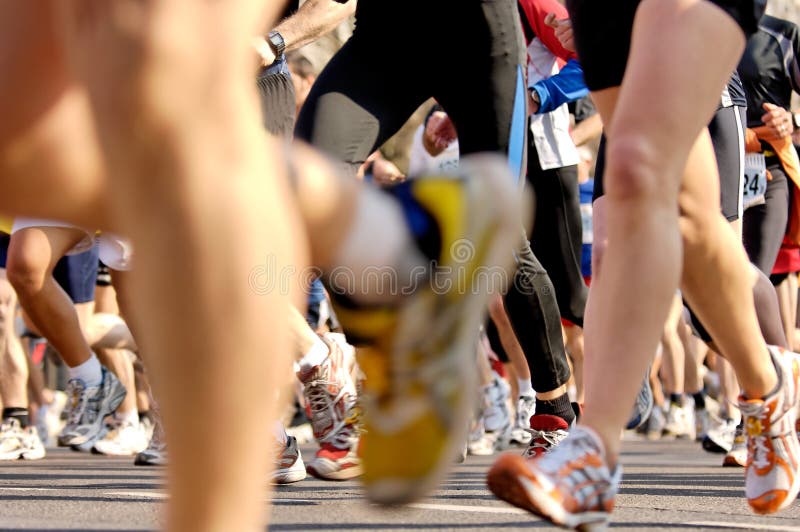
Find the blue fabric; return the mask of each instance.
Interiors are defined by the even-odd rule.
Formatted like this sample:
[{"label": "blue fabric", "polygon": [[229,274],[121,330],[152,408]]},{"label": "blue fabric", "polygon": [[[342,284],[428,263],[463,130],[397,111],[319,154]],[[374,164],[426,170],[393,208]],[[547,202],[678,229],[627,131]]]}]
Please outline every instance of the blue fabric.
[{"label": "blue fabric", "polygon": [[562,68],[558,74],[537,82],[531,88],[536,90],[540,98],[540,107],[536,114],[551,112],[564,104],[575,101],[587,95],[589,91],[584,79],[582,67],[577,60],[572,59]]},{"label": "blue fabric", "polygon": [[[579,185],[580,200],[583,222],[583,231],[592,231],[591,212],[591,208],[593,196],[594,184],[594,179],[590,179],[586,182]],[[582,244],[581,270],[583,277],[590,277],[592,274],[591,260],[592,256],[592,244],[587,244]]]},{"label": "blue fabric", "polygon": [[524,85],[524,75],[521,66],[518,67],[517,80],[515,91],[513,113],[512,117],[508,151],[509,163],[512,174],[516,179],[515,183],[520,187],[524,182],[522,173],[524,166],[526,137],[527,117],[527,111],[526,106],[527,100],[527,96]]}]

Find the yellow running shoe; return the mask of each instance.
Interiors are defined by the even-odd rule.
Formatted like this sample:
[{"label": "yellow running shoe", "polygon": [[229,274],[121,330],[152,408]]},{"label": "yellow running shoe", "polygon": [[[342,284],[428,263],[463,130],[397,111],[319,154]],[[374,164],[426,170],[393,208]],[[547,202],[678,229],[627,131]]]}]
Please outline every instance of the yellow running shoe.
[{"label": "yellow running shoe", "polygon": [[336,312],[350,340],[367,347],[358,350],[359,364],[366,376],[362,401],[364,412],[360,451],[367,499],[380,504],[402,504],[416,500],[435,488],[463,446],[477,387],[476,354],[479,326],[487,306],[489,293],[500,291],[510,277],[508,268],[514,260],[512,252],[522,235],[520,200],[506,163],[499,157],[480,155],[461,161],[460,176],[439,176],[408,181],[388,190],[402,205],[418,247],[431,261],[430,268],[395,306],[363,308],[338,298]]}]

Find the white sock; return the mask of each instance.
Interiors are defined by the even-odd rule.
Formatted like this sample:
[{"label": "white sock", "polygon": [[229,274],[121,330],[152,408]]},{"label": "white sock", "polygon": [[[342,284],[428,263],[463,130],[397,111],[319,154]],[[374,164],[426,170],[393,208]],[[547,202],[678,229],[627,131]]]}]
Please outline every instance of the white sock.
[{"label": "white sock", "polygon": [[288,437],[284,427],[280,421],[276,421],[274,425],[274,434],[276,439],[276,443],[282,447],[285,447]]},{"label": "white sock", "polygon": [[299,367],[300,371],[305,371],[315,367],[321,365],[328,356],[329,352],[328,346],[319,338],[317,337],[310,349],[306,352],[299,362]]},{"label": "white sock", "polygon": [[89,359],[85,362],[75,367],[68,368],[68,371],[70,379],[79,379],[83,381],[87,387],[99,386],[102,381],[102,375],[101,366],[95,354],[93,352]]},{"label": "white sock", "polygon": [[404,214],[400,206],[382,192],[365,186],[357,202],[351,230],[340,247],[332,270],[328,272],[328,279],[331,289],[363,303],[380,303],[394,300],[408,292],[411,283],[427,272],[426,261],[415,244],[407,227]]},{"label": "white sock", "polygon": [[522,379],[518,378],[518,388],[520,396],[533,396],[535,393],[532,387],[531,380],[529,379]]},{"label": "white sock", "polygon": [[115,418],[120,422],[120,425],[131,425],[135,427],[139,427],[139,417],[138,412],[135,408],[129,412],[121,413],[118,410],[115,414]]}]

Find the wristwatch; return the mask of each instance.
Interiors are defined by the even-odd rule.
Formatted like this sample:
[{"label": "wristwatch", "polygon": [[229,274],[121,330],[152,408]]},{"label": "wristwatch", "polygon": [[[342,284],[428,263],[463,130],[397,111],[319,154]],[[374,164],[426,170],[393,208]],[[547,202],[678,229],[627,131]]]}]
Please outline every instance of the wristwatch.
[{"label": "wristwatch", "polygon": [[276,58],[281,57],[284,53],[286,47],[284,39],[280,33],[276,31],[271,31],[268,35],[268,42],[272,48],[275,54]]},{"label": "wristwatch", "polygon": [[532,100],[538,105],[541,105],[541,101],[540,96],[538,92],[535,88],[532,87],[529,89]]}]

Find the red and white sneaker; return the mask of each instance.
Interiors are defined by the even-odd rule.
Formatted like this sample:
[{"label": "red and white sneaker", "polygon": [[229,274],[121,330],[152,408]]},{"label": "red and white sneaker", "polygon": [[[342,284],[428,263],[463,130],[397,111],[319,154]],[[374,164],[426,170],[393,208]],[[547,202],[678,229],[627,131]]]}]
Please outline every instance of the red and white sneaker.
[{"label": "red and white sneaker", "polygon": [[546,414],[532,415],[529,422],[530,428],[526,430],[531,436],[530,443],[522,455],[526,458],[537,458],[549,452],[553,449],[564,439],[568,436],[569,424],[562,418],[557,416]]},{"label": "red and white sneaker", "polygon": [[779,382],[777,391],[762,399],[748,399],[741,395],[738,403],[744,419],[744,429],[747,436],[747,462],[745,474],[746,483],[745,492],[751,508],[758,514],[770,514],[781,510],[793,503],[800,490],[800,445],[796,431],[797,409],[800,398],[800,360],[796,354],[776,347],[770,347],[769,351],[777,371]]},{"label": "red and white sneaker", "polygon": [[534,459],[508,453],[501,456],[490,469],[487,480],[490,490],[500,499],[550,521],[556,525],[583,530],[593,530],[605,528],[611,514],[621,478],[622,468],[618,465],[612,473],[605,463],[603,444],[595,433],[586,427],[576,427],[558,446]]},{"label": "red and white sneaker", "polygon": [[357,404],[357,388],[352,376],[356,365],[354,348],[347,343],[343,335],[336,333],[326,333],[321,337],[328,347],[330,355],[319,365],[299,372],[298,377],[304,385],[304,394],[310,412],[311,424],[314,435],[321,447],[314,459],[307,463],[307,471],[316,477],[324,479],[339,480],[354,478],[362,473],[361,462],[357,454],[358,433],[357,426],[359,415]]}]

